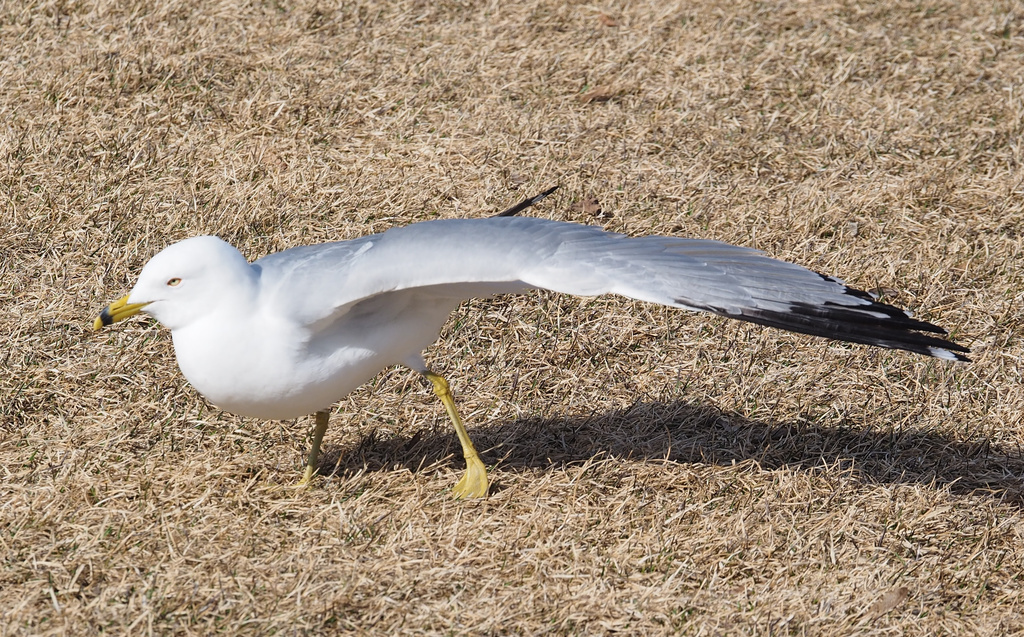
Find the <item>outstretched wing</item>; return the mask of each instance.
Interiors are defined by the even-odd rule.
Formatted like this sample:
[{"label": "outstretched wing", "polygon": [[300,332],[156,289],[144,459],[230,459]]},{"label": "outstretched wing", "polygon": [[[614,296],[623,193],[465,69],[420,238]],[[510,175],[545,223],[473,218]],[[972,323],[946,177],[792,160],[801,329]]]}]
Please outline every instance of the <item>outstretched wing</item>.
[{"label": "outstretched wing", "polygon": [[[867,293],[847,287],[842,281],[769,257],[759,251],[710,240],[655,236],[631,238],[590,226],[532,218],[500,217],[422,222],[351,241],[298,247],[260,259],[253,264],[261,273],[267,303],[287,304],[297,319],[309,324],[335,320],[360,302],[384,293],[414,289],[456,302],[470,298],[537,288],[584,296],[613,293],[642,300],[719,315],[833,339],[906,350],[947,359],[966,360],[967,348],[926,333],[945,334],[944,329],[912,318],[899,308],[874,301]],[[306,281],[305,290],[288,285],[295,280]],[[318,296],[305,291],[320,290]]]}]

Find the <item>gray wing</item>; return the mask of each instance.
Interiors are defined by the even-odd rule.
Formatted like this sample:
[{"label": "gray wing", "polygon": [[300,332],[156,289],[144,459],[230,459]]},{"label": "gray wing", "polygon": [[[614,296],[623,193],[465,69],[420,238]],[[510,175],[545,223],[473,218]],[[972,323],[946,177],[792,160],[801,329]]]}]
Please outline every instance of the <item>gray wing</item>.
[{"label": "gray wing", "polygon": [[874,301],[869,294],[847,287],[842,281],[766,256],[760,251],[709,240],[656,236],[631,238],[594,227],[533,218],[503,217],[422,222],[355,240],[294,248],[255,261],[269,302],[286,304],[297,318],[310,324],[337,319],[358,303],[381,294],[414,288],[456,302],[470,298],[537,288],[584,296],[610,293],[681,308],[702,311],[779,328],[846,341],[907,350],[948,359],[965,360],[966,348],[921,332],[946,333],[935,325],[913,319],[901,309]]}]

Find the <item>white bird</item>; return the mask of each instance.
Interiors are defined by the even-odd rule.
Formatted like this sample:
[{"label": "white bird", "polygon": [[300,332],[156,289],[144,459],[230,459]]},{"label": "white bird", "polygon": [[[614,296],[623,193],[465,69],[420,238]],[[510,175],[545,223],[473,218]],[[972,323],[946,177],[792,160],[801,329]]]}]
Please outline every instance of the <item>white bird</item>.
[{"label": "white bird", "polygon": [[594,227],[535,218],[496,217],[422,222],[349,241],[295,247],[249,263],[235,247],[212,235],[190,238],[165,248],[147,263],[130,293],[104,309],[94,325],[96,329],[144,311],[170,329],[179,367],[189,382],[218,407],[241,415],[269,419],[290,419],[315,412],[317,426],[301,485],[313,477],[331,405],[387,367],[402,364],[419,372],[432,384],[455,426],[468,468],[454,489],[456,497],[484,497],[489,487],[485,469],[460,419],[446,380],[428,369],[421,354],[437,337],[449,314],[466,299],[539,289],[584,296],[612,293],[640,300],[699,311],[838,340],[906,350],[944,359],[966,361],[967,348],[924,332],[946,334],[943,330],[847,286],[840,280],[765,256],[762,252],[715,241],[662,236],[628,237]]}]

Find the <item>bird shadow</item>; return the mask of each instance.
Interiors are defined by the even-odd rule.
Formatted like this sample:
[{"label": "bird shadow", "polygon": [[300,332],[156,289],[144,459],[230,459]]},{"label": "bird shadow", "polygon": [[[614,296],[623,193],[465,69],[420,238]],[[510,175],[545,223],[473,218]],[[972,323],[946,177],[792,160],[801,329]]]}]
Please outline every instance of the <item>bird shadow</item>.
[{"label": "bird shadow", "polygon": [[[924,484],[962,495],[983,495],[1019,507],[1024,507],[1024,455],[1020,449],[994,448],[986,438],[966,441],[932,431],[903,428],[876,429],[849,419],[831,427],[800,419],[778,422],[751,419],[712,406],[684,401],[638,402],[626,408],[580,416],[517,419],[472,427],[471,434],[486,463],[497,462],[500,472],[579,465],[597,456],[646,461],[727,465],[753,460],[762,470],[809,470],[829,467],[852,471],[863,483],[890,484]],[[462,468],[461,452],[453,431],[446,427],[419,430],[410,435],[382,438],[374,429],[349,448],[327,448],[321,463],[321,475],[345,475],[403,467],[413,472],[448,463]]]}]

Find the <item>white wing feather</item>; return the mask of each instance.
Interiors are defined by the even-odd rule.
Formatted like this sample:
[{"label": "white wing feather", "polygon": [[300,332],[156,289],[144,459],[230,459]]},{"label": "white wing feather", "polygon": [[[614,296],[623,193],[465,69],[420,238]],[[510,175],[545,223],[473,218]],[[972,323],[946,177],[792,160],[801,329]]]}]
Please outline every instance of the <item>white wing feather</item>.
[{"label": "white wing feather", "polygon": [[[909,350],[946,358],[964,358],[951,352],[967,349],[917,331],[944,332],[932,324],[912,319],[900,309],[874,301],[868,294],[847,287],[842,281],[766,256],[760,251],[709,240],[655,236],[631,238],[595,227],[533,218],[501,217],[422,222],[350,241],[298,247],[262,258],[253,264],[260,272],[264,303],[287,305],[296,318],[309,325],[330,323],[347,314],[356,304],[386,293],[415,289],[457,303],[465,299],[537,288],[584,296],[613,293],[641,300],[720,315],[831,338]],[[302,288],[293,287],[296,280],[305,282]]]}]

